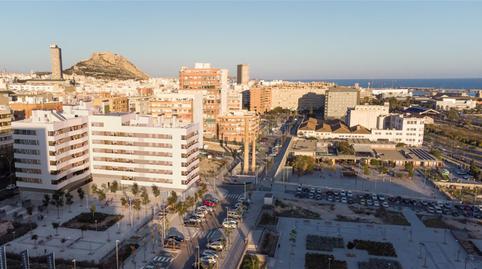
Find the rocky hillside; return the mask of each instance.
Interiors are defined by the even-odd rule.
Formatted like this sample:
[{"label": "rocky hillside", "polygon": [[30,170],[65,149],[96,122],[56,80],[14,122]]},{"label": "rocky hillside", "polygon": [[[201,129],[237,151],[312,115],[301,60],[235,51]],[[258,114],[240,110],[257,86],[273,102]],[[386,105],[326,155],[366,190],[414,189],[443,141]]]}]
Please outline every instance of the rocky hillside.
[{"label": "rocky hillside", "polygon": [[143,80],[150,78],[133,64],[125,58],[123,56],[109,52],[95,52],[90,59],[78,63],[63,72],[68,75],[72,74],[81,76],[94,77],[100,79],[106,79],[111,80],[115,79],[124,80],[130,79]]}]

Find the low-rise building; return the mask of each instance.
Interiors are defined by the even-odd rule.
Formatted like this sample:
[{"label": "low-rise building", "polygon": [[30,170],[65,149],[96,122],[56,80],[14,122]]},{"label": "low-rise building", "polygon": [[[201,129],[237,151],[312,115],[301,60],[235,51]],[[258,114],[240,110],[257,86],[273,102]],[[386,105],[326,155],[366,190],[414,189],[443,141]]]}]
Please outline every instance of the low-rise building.
[{"label": "low-rise building", "polygon": [[436,101],[436,108],[440,110],[445,110],[447,111],[453,109],[457,110],[474,109],[478,103],[475,101],[471,99],[473,98],[461,96],[459,97],[445,97],[441,99]]},{"label": "low-rise building", "polygon": [[347,122],[349,127],[353,127],[357,125],[360,125],[366,128],[371,129],[378,129],[378,117],[384,115],[389,115],[389,103],[385,103],[384,105],[357,105],[353,108],[348,110],[347,118]]}]

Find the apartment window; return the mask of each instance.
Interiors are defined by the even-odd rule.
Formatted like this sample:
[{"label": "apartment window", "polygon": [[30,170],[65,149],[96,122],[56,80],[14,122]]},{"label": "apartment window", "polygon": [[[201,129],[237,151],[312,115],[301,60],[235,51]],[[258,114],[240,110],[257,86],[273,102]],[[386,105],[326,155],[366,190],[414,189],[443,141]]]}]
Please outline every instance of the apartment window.
[{"label": "apartment window", "polygon": [[104,123],[100,122],[92,122],[91,126],[94,127],[104,127]]},{"label": "apartment window", "polygon": [[27,130],[19,129],[15,129],[14,132],[14,134],[23,135],[36,135],[36,131],[34,130]]},{"label": "apartment window", "polygon": [[24,173],[37,174],[41,174],[41,169],[29,168],[22,168],[16,167],[15,170],[17,172]]},{"label": "apartment window", "polygon": [[28,159],[18,158],[14,158],[14,162],[16,163],[33,164],[40,164],[40,160],[36,159]]},{"label": "apartment window", "polygon": [[16,180],[19,181],[24,182],[31,183],[42,184],[41,179],[36,178],[22,177],[16,177]]},{"label": "apartment window", "polygon": [[40,155],[40,151],[35,149],[19,149],[15,148],[14,151],[14,153],[22,154],[33,155]]},{"label": "apartment window", "polygon": [[38,140],[22,139],[15,139],[14,142],[15,144],[32,145],[38,145]]}]

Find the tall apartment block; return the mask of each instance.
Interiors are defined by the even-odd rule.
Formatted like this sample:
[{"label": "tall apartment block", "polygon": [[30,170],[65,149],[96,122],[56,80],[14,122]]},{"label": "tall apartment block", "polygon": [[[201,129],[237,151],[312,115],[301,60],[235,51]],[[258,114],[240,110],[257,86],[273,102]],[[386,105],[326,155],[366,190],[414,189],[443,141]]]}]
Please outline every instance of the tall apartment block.
[{"label": "tall apartment block", "polygon": [[95,182],[111,182],[116,179],[122,184],[131,184],[136,183],[142,186],[150,186],[155,185],[162,188],[186,190],[199,178],[199,123],[182,123],[172,120],[162,120],[157,117],[147,116],[140,116],[134,113],[117,113],[93,115],[89,107],[65,106],[65,113],[38,110],[34,111],[31,119],[13,122],[14,153],[17,181],[21,191],[40,191],[71,190],[86,183],[93,177]]},{"label": "tall apartment block", "polygon": [[196,63],[194,68],[182,67],[179,74],[179,81],[181,90],[195,91],[203,93],[203,111],[204,115],[203,122],[203,136],[212,138],[216,136],[216,118],[227,111],[227,85],[228,71],[224,69],[212,68],[210,64],[204,63]]},{"label": "tall apartment block", "polygon": [[270,110],[271,110],[272,94],[272,89],[268,87],[264,87],[260,86],[261,87],[254,87],[249,90],[249,97],[250,103],[249,105],[250,111],[254,111],[258,113],[264,113]]},{"label": "tall apartment block", "polygon": [[132,113],[126,114],[102,115],[95,115],[89,116],[90,124],[90,139],[91,143],[90,152],[92,159],[92,173],[96,181],[101,180],[111,181],[117,180],[124,184],[131,184],[136,183],[142,186],[150,186],[155,185],[159,187],[186,190],[199,179],[199,128],[197,123],[184,124],[173,121],[165,121],[149,116],[140,116]]},{"label": "tall apartment block", "polygon": [[88,118],[84,116],[79,117],[64,115],[54,111],[34,110],[31,119],[12,122],[14,145],[14,151],[15,171],[17,179],[17,186],[23,191],[41,191],[70,190],[84,184],[90,180],[91,176],[89,169],[89,151]]},{"label": "tall apartment block", "polygon": [[51,45],[50,46],[51,68],[51,79],[54,80],[59,80],[63,79],[62,61],[61,48],[56,45],[57,44],[53,44]]},{"label": "tall apartment block", "polygon": [[237,84],[244,85],[248,85],[249,81],[249,65],[245,64],[241,64],[237,65]]},{"label": "tall apartment block", "polygon": [[217,118],[218,126],[218,139],[225,141],[234,142],[243,142],[246,137],[244,132],[246,127],[249,141],[255,140],[257,136],[259,130],[260,118],[255,112],[244,110],[240,110],[236,111],[231,111]]},{"label": "tall apartment block", "polygon": [[352,88],[332,88],[326,91],[324,113],[324,119],[342,119],[344,120],[347,114],[348,110],[355,107],[359,102],[359,90]]}]

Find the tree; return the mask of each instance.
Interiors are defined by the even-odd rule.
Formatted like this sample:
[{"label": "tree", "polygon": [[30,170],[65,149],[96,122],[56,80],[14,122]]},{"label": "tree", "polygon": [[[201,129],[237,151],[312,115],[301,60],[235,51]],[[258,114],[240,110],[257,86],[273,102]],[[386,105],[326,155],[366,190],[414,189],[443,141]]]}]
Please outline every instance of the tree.
[{"label": "tree", "polygon": [[127,207],[128,203],[128,199],[125,197],[121,197],[120,202],[121,200],[121,204],[123,207]]},{"label": "tree", "polygon": [[409,162],[405,163],[405,168],[407,171],[409,176],[412,177],[413,177],[414,171],[414,167],[412,162]]},{"label": "tree", "polygon": [[335,145],[337,149],[337,151],[344,155],[354,155],[355,152],[353,146],[348,143],[349,142],[344,141],[340,141],[340,142],[335,143]]},{"label": "tree", "polygon": [[170,207],[174,206],[175,202],[176,203],[178,199],[177,193],[175,191],[171,191],[170,195],[167,200],[167,206]]},{"label": "tree", "polygon": [[187,209],[188,209],[194,206],[196,201],[192,196],[188,196],[185,201],[185,205]]},{"label": "tree", "polygon": [[134,183],[132,186],[131,191],[134,196],[138,196],[137,195],[139,192],[139,187],[137,183]]},{"label": "tree", "polygon": [[313,157],[309,156],[298,155],[293,162],[293,168],[300,176],[313,171],[314,170],[316,161]]},{"label": "tree", "polygon": [[65,194],[66,203],[69,207],[69,212],[71,212],[71,206],[73,203],[73,197],[71,193],[69,192]]},{"label": "tree", "polygon": [[106,198],[106,194],[104,190],[98,190],[97,192],[98,198],[100,201],[104,201]]},{"label": "tree", "polygon": [[450,121],[458,121],[460,119],[460,115],[459,114],[456,110],[452,108],[452,109],[449,110],[447,116]]},{"label": "tree", "polygon": [[144,206],[150,203],[149,197],[146,189],[145,188],[142,190],[141,197],[142,201],[142,205],[144,205]]},{"label": "tree", "polygon": [[60,218],[60,208],[63,207],[64,203],[64,192],[60,190],[58,190],[53,193],[52,198],[51,204],[52,204],[57,208],[58,218]]},{"label": "tree", "polygon": [[113,181],[110,185],[110,191],[113,193],[117,192],[119,188],[119,185],[117,181]]},{"label": "tree", "polygon": [[90,211],[92,215],[92,220],[96,219],[95,218],[96,209],[96,205],[94,204],[92,204],[90,208]]},{"label": "tree", "polygon": [[47,209],[47,214],[48,212],[48,206],[50,203],[50,195],[46,194],[45,193],[42,201],[43,206]]},{"label": "tree", "polygon": [[152,188],[152,192],[155,198],[157,199],[160,195],[160,190],[156,185],[152,185],[151,190]]},{"label": "tree", "polygon": [[85,197],[85,193],[83,189],[82,188],[78,188],[77,190],[78,196],[81,201],[83,201],[84,197]]},{"label": "tree", "polygon": [[442,158],[442,155],[440,151],[436,149],[432,148],[434,149],[431,149],[430,153],[439,160],[443,159]]},{"label": "tree", "polygon": [[370,173],[370,171],[368,166],[365,162],[365,164],[363,164],[363,172],[365,175],[369,175]]},{"label": "tree", "polygon": [[174,207],[182,223],[182,219],[183,215],[187,212],[186,204],[184,202],[180,201],[176,203]]},{"label": "tree", "polygon": [[135,199],[133,202],[133,209],[136,210],[137,214],[137,219],[139,219],[139,212],[141,209],[141,200],[139,199]]},{"label": "tree", "polygon": [[37,249],[37,245],[38,235],[34,234],[31,236],[31,240],[35,241],[34,242],[34,249]]},{"label": "tree", "polygon": [[91,189],[93,195],[94,194],[98,191],[98,188],[96,184],[95,183],[91,185]]},{"label": "tree", "polygon": [[58,222],[54,222],[53,221],[52,226],[55,231],[55,235],[59,235],[58,234],[59,223]]}]

